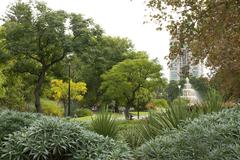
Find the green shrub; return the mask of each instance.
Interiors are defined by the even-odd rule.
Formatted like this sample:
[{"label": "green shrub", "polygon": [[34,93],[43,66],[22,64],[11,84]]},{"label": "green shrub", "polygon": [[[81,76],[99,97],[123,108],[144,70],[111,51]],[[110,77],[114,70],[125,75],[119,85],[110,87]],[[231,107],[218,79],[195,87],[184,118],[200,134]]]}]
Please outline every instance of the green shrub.
[{"label": "green shrub", "polygon": [[0,112],[0,141],[9,134],[13,133],[13,132],[21,130],[23,127],[27,127],[37,119],[41,116],[37,114],[29,113],[17,112],[8,110],[4,110]]},{"label": "green shrub", "polygon": [[134,148],[135,148],[141,145],[144,141],[143,137],[139,133],[139,127],[144,123],[146,123],[146,120],[140,119],[142,120],[122,120],[118,121],[118,125],[120,129],[119,134],[118,132],[117,139],[120,139],[118,140],[123,141],[128,144],[129,147]]},{"label": "green shrub", "polygon": [[164,112],[157,112],[151,111],[147,120],[147,123],[146,123],[141,126],[140,125],[139,133],[141,133],[145,140],[153,139],[154,138],[158,135],[162,133],[165,129],[171,129],[178,128],[178,127],[183,121],[187,119],[191,119],[197,116],[197,115],[195,111],[196,110],[190,111],[188,106],[171,106]]},{"label": "green shrub", "polygon": [[93,113],[90,109],[86,108],[80,108],[76,110],[75,113],[76,116],[79,117],[92,116],[93,114]]},{"label": "green shrub", "polygon": [[142,136],[141,135],[140,133],[139,135],[139,128],[138,130],[139,125],[134,125],[136,126],[131,126],[120,131],[118,137],[119,140],[123,141],[128,144],[128,146],[132,148],[133,149],[137,148],[138,147],[142,144],[143,144],[144,140]]},{"label": "green shrub", "polygon": [[110,113],[106,111],[102,111],[96,115],[94,119],[92,119],[91,126],[92,130],[97,133],[101,135],[106,136],[113,138],[115,138],[117,136],[119,129],[119,128],[118,124],[116,120],[111,113]]},{"label": "green shrub", "polygon": [[1,159],[8,159],[15,160],[20,159],[43,160],[68,160],[72,159],[79,160],[105,160],[120,159],[118,160],[132,159],[132,155],[127,146],[121,143],[117,143],[113,140],[109,138],[101,136],[93,132],[87,131],[81,126],[77,123],[64,121],[57,118],[47,117],[33,123],[30,127],[20,131],[14,133],[7,138],[2,145],[0,149],[1,155]]},{"label": "green shrub", "polygon": [[163,99],[153,99],[152,102],[159,108],[167,108],[169,106],[167,100]]},{"label": "green shrub", "polygon": [[54,101],[47,99],[41,99],[42,109],[44,114],[54,116],[59,116],[59,117],[63,116],[64,112],[64,110],[62,106],[60,105],[55,101]]},{"label": "green shrub", "polygon": [[179,98],[174,99],[172,103],[173,106],[187,106],[189,104],[189,100],[182,98],[177,97]]},{"label": "green shrub", "polygon": [[215,112],[211,114],[205,115],[200,116],[192,121],[190,120],[188,121],[178,129],[171,130],[165,131],[162,135],[151,141],[146,143],[139,148],[136,152],[139,160],[161,159],[162,160],[227,160],[238,160],[240,156],[240,108],[236,109],[227,109],[220,112],[219,113]]},{"label": "green shrub", "polygon": [[202,108],[204,113],[208,113],[221,110],[223,107],[223,97],[215,90],[214,89],[210,89],[208,92],[206,97],[203,103],[202,104]]}]

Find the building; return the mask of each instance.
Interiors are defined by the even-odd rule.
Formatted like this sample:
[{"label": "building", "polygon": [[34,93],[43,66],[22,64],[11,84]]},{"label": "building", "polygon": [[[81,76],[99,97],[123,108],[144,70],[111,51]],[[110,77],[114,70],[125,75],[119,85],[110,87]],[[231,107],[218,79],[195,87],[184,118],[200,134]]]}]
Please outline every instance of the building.
[{"label": "building", "polygon": [[184,54],[180,55],[176,58],[170,62],[170,67],[169,65],[170,71],[170,81],[172,80],[179,81],[184,73],[186,73],[190,76],[196,77],[200,77],[203,76],[203,67],[202,63],[199,63],[195,65],[193,65],[192,60],[191,53],[188,49],[184,48],[183,50],[182,48],[183,53]]}]

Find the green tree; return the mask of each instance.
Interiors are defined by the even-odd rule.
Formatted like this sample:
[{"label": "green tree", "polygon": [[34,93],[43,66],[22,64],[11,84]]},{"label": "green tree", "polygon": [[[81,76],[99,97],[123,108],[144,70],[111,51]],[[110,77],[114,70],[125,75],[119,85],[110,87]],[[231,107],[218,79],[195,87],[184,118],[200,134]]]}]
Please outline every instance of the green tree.
[{"label": "green tree", "polygon": [[[15,69],[20,73],[27,73],[35,76],[35,87],[34,91],[35,101],[35,105],[37,112],[42,112],[40,101],[41,92],[43,84],[46,78],[46,74],[50,71],[51,67],[62,61],[69,52],[74,51],[79,54],[85,51],[79,49],[81,44],[86,43],[86,45],[89,38],[87,33],[91,33],[95,31],[95,26],[92,25],[92,21],[88,19],[87,20],[83,19],[81,15],[74,15],[76,14],[69,15],[62,10],[55,11],[47,7],[46,4],[38,2],[33,3],[33,2],[26,3],[19,1],[12,5],[11,5],[4,19],[4,24],[5,32],[4,36],[5,42],[5,46],[12,58],[16,59]],[[66,28],[66,23],[69,18],[70,20],[70,27]],[[72,34],[69,33],[71,29]]]},{"label": "green tree", "polygon": [[167,94],[167,98],[169,102],[171,102],[175,99],[180,95],[180,89],[178,87],[179,83],[176,81],[170,81],[170,82],[167,87],[166,90]]},{"label": "green tree", "polygon": [[151,61],[147,59],[129,59],[115,65],[108,71],[101,76],[103,80],[101,87],[105,95],[113,99],[117,99],[121,100],[125,107],[125,115],[128,120],[129,116],[129,110],[131,107],[136,108],[135,104],[137,99],[137,95],[140,90],[145,89],[151,91],[157,86],[163,83],[161,77],[161,66],[155,61]]},{"label": "green tree", "polygon": [[5,88],[3,86],[5,82],[5,79],[4,74],[3,76],[1,69],[0,72],[0,98],[3,98],[5,95]]}]

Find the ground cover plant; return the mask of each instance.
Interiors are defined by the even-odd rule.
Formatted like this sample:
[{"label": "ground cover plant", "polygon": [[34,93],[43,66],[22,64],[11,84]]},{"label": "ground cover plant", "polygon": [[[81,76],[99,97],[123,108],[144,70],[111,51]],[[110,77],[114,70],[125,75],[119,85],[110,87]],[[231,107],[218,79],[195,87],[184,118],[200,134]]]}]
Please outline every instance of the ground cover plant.
[{"label": "ground cover plant", "polygon": [[111,159],[133,159],[129,148],[125,144],[115,142],[113,139],[99,135],[93,132],[87,130],[78,123],[76,122],[68,122],[61,119],[56,118],[52,117],[45,117],[40,120],[35,121],[30,127],[24,128],[20,131],[15,132],[8,136],[5,140],[1,145],[0,151],[1,159],[9,159],[13,160],[17,159],[48,160],[59,160],[78,159],[76,160],[85,159],[83,160],[92,159],[104,159],[102,160]]},{"label": "ground cover plant", "polygon": [[234,109],[226,109],[220,112],[216,112],[209,114],[200,116],[192,121],[188,121],[181,125],[180,129],[167,130],[161,135],[155,139],[148,142],[141,146],[137,151],[137,155],[139,160],[159,159],[164,160],[188,160],[192,159],[205,160],[215,160],[217,159],[221,160],[226,159],[231,160],[235,160],[239,159],[240,155],[240,111],[239,107]]},{"label": "ground cover plant", "polygon": [[27,113],[23,112],[19,112],[7,110],[2,110],[4,111],[0,111],[0,141],[9,134],[13,133],[13,132],[21,130],[23,127],[27,127],[31,125],[35,120],[40,118],[43,117],[39,114]]}]

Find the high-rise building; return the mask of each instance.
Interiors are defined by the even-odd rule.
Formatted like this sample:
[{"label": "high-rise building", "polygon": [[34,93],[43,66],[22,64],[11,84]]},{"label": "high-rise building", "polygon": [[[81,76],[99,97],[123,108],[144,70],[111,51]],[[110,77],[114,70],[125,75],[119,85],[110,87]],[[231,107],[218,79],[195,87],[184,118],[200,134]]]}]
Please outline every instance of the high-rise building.
[{"label": "high-rise building", "polygon": [[190,76],[197,77],[201,77],[203,74],[203,66],[201,62],[197,64],[193,64],[192,61],[192,57],[191,53],[187,48],[183,48],[182,50],[182,54],[178,56],[173,60],[171,60],[170,65],[170,81],[172,80],[179,81],[184,73],[189,75]]}]

